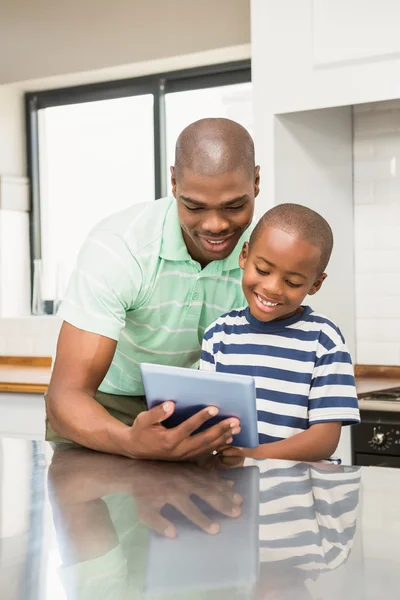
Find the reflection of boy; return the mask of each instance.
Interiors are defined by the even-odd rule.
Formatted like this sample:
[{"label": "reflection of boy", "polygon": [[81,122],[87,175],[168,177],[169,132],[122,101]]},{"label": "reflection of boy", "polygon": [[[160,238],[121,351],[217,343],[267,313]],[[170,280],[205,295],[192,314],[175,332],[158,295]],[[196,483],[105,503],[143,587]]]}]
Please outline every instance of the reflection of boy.
[{"label": "reflection of boy", "polygon": [[223,315],[209,327],[204,336],[200,368],[207,370],[249,375],[256,379],[258,417],[259,447],[255,450],[228,448],[223,453],[227,455],[240,454],[257,458],[280,458],[292,460],[315,461],[329,458],[336,449],[343,424],[358,423],[360,419],[351,358],[340,330],[327,318],[302,305],[305,296],[316,294],[326,277],[325,269],[328,264],[333,244],[331,227],[319,214],[303,206],[295,204],[283,204],[275,207],[265,214],[254,230],[249,243],[245,243],[240,258],[240,266],[244,270],[242,286],[248,303],[247,307]]},{"label": "reflection of boy", "polygon": [[308,583],[317,579],[324,573],[335,570],[346,563],[351,552],[355,533],[359,499],[360,474],[358,467],[339,467],[332,465],[309,465],[298,463],[275,461],[257,462],[261,472],[260,483],[260,557],[261,561],[260,578],[257,588],[256,600],[311,600]]},{"label": "reflection of boy", "polygon": [[[148,544],[148,530],[140,521],[134,497],[128,494],[112,494],[101,499],[108,512],[103,521],[98,520],[91,539],[93,557],[64,563],[60,574],[69,599],[84,600],[128,599],[203,600],[230,600],[234,598],[254,600],[311,600],[307,585],[308,581],[317,579],[322,573],[336,569],[345,563],[351,551],[356,524],[360,477],[357,468],[346,468],[323,465],[315,466],[278,461],[256,462],[260,472],[259,542],[261,563],[260,576],[255,588],[226,588],[159,593],[148,595],[143,591],[148,553],[152,549]],[[219,567],[214,547],[215,536],[206,536],[204,542],[209,544],[208,558],[210,571]],[[187,556],[197,555],[192,545],[182,543],[179,537],[166,543],[176,545],[187,563]],[[114,533],[114,538],[108,551],[99,543],[106,538],[98,532],[107,523]],[[70,530],[82,525],[81,515],[75,511],[77,522],[69,521]],[[179,564],[177,560],[176,583],[180,583]],[[183,468],[181,476],[191,479]],[[210,475],[210,471],[204,471],[205,476]],[[194,573],[197,567],[193,560]]]}]

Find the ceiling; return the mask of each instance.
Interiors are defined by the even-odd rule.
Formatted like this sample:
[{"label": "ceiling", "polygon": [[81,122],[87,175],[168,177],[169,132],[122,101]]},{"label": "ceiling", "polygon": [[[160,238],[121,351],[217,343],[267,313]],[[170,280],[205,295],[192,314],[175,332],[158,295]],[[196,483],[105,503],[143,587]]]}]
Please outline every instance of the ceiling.
[{"label": "ceiling", "polygon": [[91,70],[245,44],[250,43],[250,0],[148,0],[148,2],[132,0],[69,0],[65,3],[52,0],[0,0],[0,84]]}]

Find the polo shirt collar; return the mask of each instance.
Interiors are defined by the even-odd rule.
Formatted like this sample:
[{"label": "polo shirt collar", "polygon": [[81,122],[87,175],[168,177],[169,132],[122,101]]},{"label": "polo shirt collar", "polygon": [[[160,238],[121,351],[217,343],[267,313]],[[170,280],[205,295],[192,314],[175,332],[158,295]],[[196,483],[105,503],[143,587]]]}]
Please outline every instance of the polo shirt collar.
[{"label": "polo shirt collar", "polygon": [[[172,198],[164,223],[160,252],[160,257],[167,260],[176,261],[193,261],[188,251],[184,241],[179,220],[176,200]],[[239,268],[239,258],[244,242],[248,241],[249,237],[254,225],[252,224],[242,235],[232,253],[227,258],[220,261],[214,261],[210,264],[221,267],[221,271],[228,271]]]},{"label": "polo shirt collar", "polygon": [[191,261],[192,259],[188,252],[182,233],[178,216],[177,204],[175,198],[171,198],[171,203],[166,216],[164,223],[161,245],[160,252],[160,257],[167,260],[174,261]]}]

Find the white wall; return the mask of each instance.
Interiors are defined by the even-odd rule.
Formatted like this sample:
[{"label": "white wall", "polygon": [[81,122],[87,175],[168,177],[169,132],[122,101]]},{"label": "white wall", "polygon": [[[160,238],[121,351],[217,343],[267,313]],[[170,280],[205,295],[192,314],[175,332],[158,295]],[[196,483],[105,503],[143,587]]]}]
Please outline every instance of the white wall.
[{"label": "white wall", "polygon": [[343,107],[313,111],[296,113],[276,118],[274,132],[274,161],[275,203],[293,202],[305,205],[320,213],[331,225],[335,241],[332,257],[327,269],[328,276],[319,293],[309,298],[309,302],[313,308],[325,314],[336,322],[345,336],[351,352],[355,356],[354,275],[354,230],[353,219],[351,107]]},{"label": "white wall", "polygon": [[[29,220],[27,211],[28,207],[21,205],[17,196],[13,194],[11,202],[7,196],[8,186],[3,186],[0,207],[0,317],[22,315],[29,314],[30,279],[29,262]],[[11,86],[0,86],[0,177],[19,177],[25,175],[26,171],[25,136],[23,99],[22,91]]]},{"label": "white wall", "polygon": [[[20,90],[10,86],[0,86],[0,175],[15,176],[26,175],[25,145],[24,114],[23,99],[23,94]],[[0,62],[5,62],[3,57]]]},{"label": "white wall", "polygon": [[17,317],[30,314],[30,269],[29,228],[29,213],[21,210],[6,210],[0,209],[0,317]]},{"label": "white wall", "polygon": [[357,361],[362,364],[381,364],[396,365],[400,364],[400,173],[400,100],[362,105],[354,108],[354,173],[356,290]]},{"label": "white wall", "polygon": [[251,0],[253,63],[254,74],[263,68],[270,85],[268,105],[273,113],[290,112],[400,98],[400,37],[397,32],[400,18],[400,3],[396,0]]},{"label": "white wall", "polygon": [[301,0],[297,2],[272,0],[264,1],[252,0],[252,73],[255,115],[254,120],[255,141],[262,174],[262,186],[257,208],[258,216],[273,205],[285,202],[295,202],[306,205],[321,213],[331,224],[336,242],[326,281],[321,291],[309,301],[311,305],[337,322],[346,337],[351,353],[355,355],[354,275],[353,247],[352,140],[351,108],[340,108],[299,112],[283,115],[292,100],[293,107],[298,94],[302,95],[305,82],[301,83],[301,90],[296,84],[297,80],[296,63],[301,60],[303,48],[298,46],[297,38],[290,39],[290,34],[297,26],[304,36],[305,19],[310,16],[310,3]]},{"label": "white wall", "polygon": [[60,318],[53,316],[28,316],[17,318],[0,318],[0,355],[15,356],[39,356],[50,357],[55,355],[56,344],[61,323]]},{"label": "white wall", "polygon": [[[340,167],[349,173],[348,152],[348,136],[343,130],[344,124],[351,131],[349,107],[356,105],[355,185],[357,253],[357,332],[359,339],[356,359],[358,363],[400,364],[400,318],[395,269],[399,247],[399,217],[397,132],[400,128],[400,104],[394,103],[391,110],[379,115],[361,104],[400,98],[400,38],[398,34],[400,3],[393,0],[252,0],[252,70],[255,107],[255,138],[264,181],[258,213],[277,202],[293,200],[295,194],[310,195],[311,206],[322,212],[327,209],[326,199],[330,197],[330,218],[336,234],[336,247],[326,287],[315,299],[324,311],[332,315],[344,331],[354,355],[355,301],[354,264],[350,246],[354,237],[349,229],[352,219],[348,177],[341,178]],[[343,111],[337,131],[329,125],[333,115],[332,106]],[[369,141],[361,144],[361,136],[368,137]],[[385,142],[382,133],[388,134]],[[333,149],[339,150],[336,158]]]},{"label": "white wall", "polygon": [[246,44],[250,43],[250,0],[203,0],[199,2],[191,0],[148,0],[148,2],[127,0],[70,0],[66,2],[55,2],[51,0],[14,0],[0,3],[0,57],[11,57],[7,60],[0,60],[0,84],[37,78],[128,64]]}]

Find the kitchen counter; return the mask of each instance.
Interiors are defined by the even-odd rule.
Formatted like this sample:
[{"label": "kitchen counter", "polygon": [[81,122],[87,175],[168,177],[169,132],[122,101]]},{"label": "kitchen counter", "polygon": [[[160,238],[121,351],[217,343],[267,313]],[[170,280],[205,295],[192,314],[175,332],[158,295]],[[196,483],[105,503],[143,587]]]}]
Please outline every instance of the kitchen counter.
[{"label": "kitchen counter", "polygon": [[356,377],[356,384],[357,392],[359,399],[361,399],[372,392],[381,391],[389,389],[396,387],[400,387],[400,377]]},{"label": "kitchen counter", "polygon": [[282,461],[247,461],[237,468],[221,471],[214,462],[206,466],[135,461],[79,449],[51,448],[46,442],[0,439],[1,528],[0,587],[3,597],[25,600],[147,599],[270,600],[277,598],[289,600],[372,600],[398,597],[400,513],[397,506],[400,489],[400,471],[391,469],[345,467],[323,464],[312,465]]},{"label": "kitchen counter", "polygon": [[51,367],[32,364],[2,364],[0,356],[0,392],[45,393],[47,390],[51,374]]},{"label": "kitchen counter", "polygon": [[[32,392],[39,393],[44,393],[47,389],[51,375],[51,358],[19,357],[0,357],[0,391]],[[400,376],[396,377],[382,376],[356,376],[356,385],[359,398],[361,399],[367,394],[372,392],[400,386]]]},{"label": "kitchen counter", "polygon": [[400,412],[400,403],[396,402],[387,402],[380,400],[364,400],[365,397],[372,392],[381,391],[397,387],[400,387],[400,378],[392,377],[356,377],[356,384],[359,401],[359,407],[361,411],[373,411],[396,412]]}]

